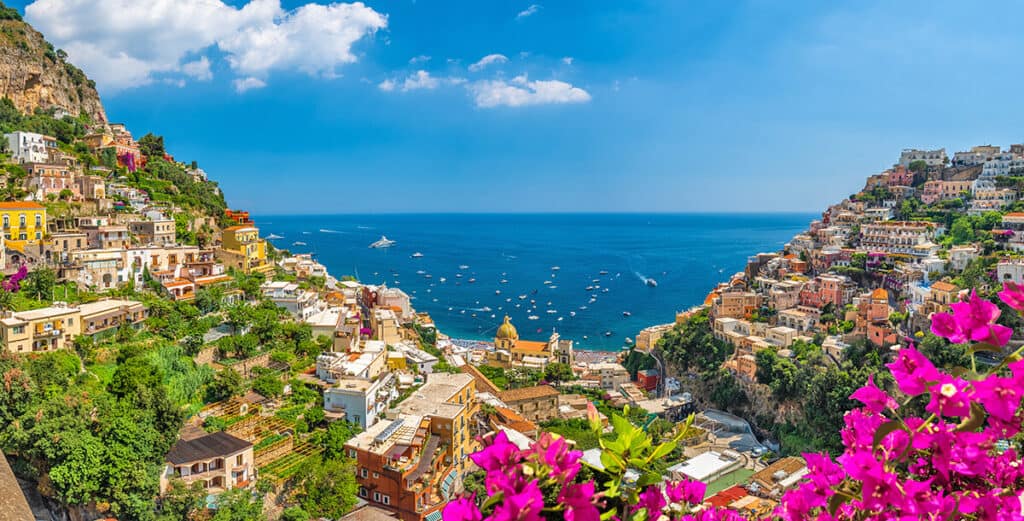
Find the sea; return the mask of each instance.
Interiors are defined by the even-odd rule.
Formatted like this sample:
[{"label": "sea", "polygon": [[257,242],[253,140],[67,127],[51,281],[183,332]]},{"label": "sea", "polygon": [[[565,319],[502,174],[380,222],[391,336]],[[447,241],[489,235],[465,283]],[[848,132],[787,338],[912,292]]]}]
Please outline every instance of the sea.
[{"label": "sea", "polygon": [[[419,214],[255,216],[256,224],[275,247],[297,253],[310,253],[337,278],[351,274],[364,283],[399,287],[411,296],[415,309],[428,312],[442,332],[454,338],[489,340],[508,314],[522,339],[546,340],[553,330],[576,343],[577,349],[618,351],[644,327],[672,322],[676,312],[701,304],[712,286],[744,268],[748,255],[777,250],[808,225],[815,215],[791,213],[744,214]],[[369,248],[384,236],[395,243],[389,248]]]}]

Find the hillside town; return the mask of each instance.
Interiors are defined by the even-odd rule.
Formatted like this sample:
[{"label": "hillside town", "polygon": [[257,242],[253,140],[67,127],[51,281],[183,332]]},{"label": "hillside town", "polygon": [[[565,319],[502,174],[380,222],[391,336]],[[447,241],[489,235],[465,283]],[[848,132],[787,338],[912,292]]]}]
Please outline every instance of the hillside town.
[{"label": "hillside town", "polygon": [[[582,452],[587,466],[603,469],[599,439],[587,430],[588,410],[594,409],[608,433],[612,416],[621,416],[656,439],[668,439],[686,417],[693,421],[683,442],[659,461],[657,471],[668,480],[685,478],[707,483],[706,503],[761,517],[808,471],[800,451],[829,448],[804,432],[802,391],[814,396],[818,374],[862,367],[886,358],[892,346],[926,340],[928,317],[958,300],[961,289],[1004,280],[1024,284],[1024,208],[1018,200],[1024,185],[1024,145],[974,147],[948,157],[945,150],[903,150],[894,166],[869,177],[863,189],[829,208],[779,252],[753,254],[743,270],[711,290],[703,303],[676,314],[675,321],[637,331],[635,344],[619,353],[592,352],[553,331],[547,338],[523,339],[508,316],[497,327],[492,342],[451,339],[399,289],[332,275],[311,255],[274,250],[247,211],[227,209],[219,189],[196,164],[177,163],[152,133],[137,141],[123,124],[89,124],[67,141],[22,129],[4,134],[7,201],[0,203],[4,281],[2,330],[4,378],[23,379],[27,396],[4,395],[4,419],[23,433],[3,436],[4,449],[18,468],[49,469],[46,480],[20,482],[36,512],[48,510],[44,496],[88,519],[138,519],[140,510],[166,509],[184,496],[194,501],[177,519],[200,519],[212,512],[249,508],[269,517],[438,521],[447,502],[466,491],[482,492],[481,472],[470,458],[486,438],[502,433],[524,450],[544,433],[561,435]],[[43,416],[45,385],[69,386],[126,400],[154,385],[166,391],[168,432],[151,491],[127,487],[119,491],[143,503],[132,507],[103,484],[86,494],[77,480],[60,479],[59,468],[77,463],[71,456],[39,452],[31,440],[50,429]],[[784,379],[800,370],[809,375],[801,388]],[[0,467],[0,478],[14,484],[12,472]]]}]

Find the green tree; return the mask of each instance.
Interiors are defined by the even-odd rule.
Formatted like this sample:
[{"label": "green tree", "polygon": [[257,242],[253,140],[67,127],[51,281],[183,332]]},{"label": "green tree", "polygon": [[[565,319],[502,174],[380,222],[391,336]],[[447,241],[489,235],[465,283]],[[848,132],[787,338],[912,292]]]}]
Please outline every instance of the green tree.
[{"label": "green tree", "polygon": [[266,374],[259,377],[252,383],[252,390],[266,397],[274,398],[279,397],[283,394],[284,386],[283,382],[276,376],[271,374]]},{"label": "green tree", "polygon": [[300,507],[294,506],[285,509],[281,514],[280,521],[308,521],[312,518],[307,512]]},{"label": "green tree", "polygon": [[345,457],[344,445],[352,438],[361,431],[359,425],[342,420],[329,423],[323,438],[324,458],[329,459],[339,459]]},{"label": "green tree", "polygon": [[161,158],[165,155],[164,140],[163,136],[157,136],[151,133],[148,133],[138,140],[140,150],[146,157],[159,157]]},{"label": "green tree", "polygon": [[259,498],[255,498],[251,492],[245,489],[236,488],[220,493],[217,498],[217,509],[210,521],[263,521],[267,518],[263,513],[263,501]]},{"label": "green tree", "polygon": [[544,373],[545,380],[549,382],[560,382],[574,380],[575,375],[570,365],[563,363],[551,363],[546,366]]},{"label": "green tree", "polygon": [[301,507],[313,516],[339,519],[357,503],[358,484],[356,480],[356,472],[354,464],[348,458],[313,460],[300,473],[301,477],[296,488],[296,497]]},{"label": "green tree", "polygon": [[57,281],[56,274],[52,269],[45,267],[37,267],[27,275],[22,286],[23,291],[28,295],[38,300],[44,300],[52,297],[53,290]]},{"label": "green tree", "polygon": [[241,395],[244,391],[244,381],[239,373],[231,369],[221,369],[214,377],[213,381],[207,386],[206,395],[206,399],[211,402],[222,401],[232,397]]},{"label": "green tree", "polygon": [[923,160],[914,160],[909,163],[908,168],[911,171],[915,173],[923,173],[927,168],[927,162]]}]

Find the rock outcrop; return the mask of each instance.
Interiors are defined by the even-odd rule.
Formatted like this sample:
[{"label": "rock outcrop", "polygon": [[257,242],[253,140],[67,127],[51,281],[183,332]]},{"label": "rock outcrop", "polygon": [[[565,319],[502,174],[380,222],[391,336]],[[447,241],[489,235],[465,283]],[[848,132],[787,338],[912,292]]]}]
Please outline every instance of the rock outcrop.
[{"label": "rock outcrop", "polygon": [[0,97],[9,97],[19,110],[31,114],[38,108],[46,110],[59,109],[75,117],[84,111],[93,121],[107,122],[106,115],[93,81],[87,78],[83,71],[66,61],[66,53],[53,47],[39,32],[23,21],[15,10],[4,6],[0,2]]}]

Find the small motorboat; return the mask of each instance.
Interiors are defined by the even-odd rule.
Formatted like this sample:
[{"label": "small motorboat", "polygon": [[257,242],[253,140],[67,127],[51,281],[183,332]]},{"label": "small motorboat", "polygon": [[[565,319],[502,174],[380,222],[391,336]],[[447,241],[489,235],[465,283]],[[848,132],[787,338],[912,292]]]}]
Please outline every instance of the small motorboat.
[{"label": "small motorboat", "polygon": [[593,290],[595,288],[592,286],[587,286],[585,289],[585,291],[589,292]]},{"label": "small motorboat", "polygon": [[657,285],[658,285],[656,280],[652,278],[647,278],[645,282],[647,286],[652,287],[657,287]]},{"label": "small motorboat", "polygon": [[275,234],[271,234],[265,237],[266,239],[271,240],[276,240],[284,238],[285,237]]},{"label": "small motorboat", "polygon": [[603,276],[608,274],[608,271],[606,270],[601,270],[599,273],[599,275]]},{"label": "small motorboat", "polygon": [[574,317],[576,316],[576,312],[574,311],[570,311],[569,315],[571,316],[569,317]]},{"label": "small motorboat", "polygon": [[557,310],[551,309],[547,310],[546,312],[549,314],[557,314]]},{"label": "small motorboat", "polygon": [[296,241],[291,244],[294,246],[306,246],[307,244],[307,243],[300,241]]},{"label": "small motorboat", "polygon": [[624,317],[629,317],[631,316],[631,312],[627,311],[625,311],[622,313]]},{"label": "small motorboat", "polygon": [[471,283],[475,283],[476,281],[476,279],[475,278],[472,278],[468,279],[468,282]]},{"label": "small motorboat", "polygon": [[501,293],[501,291],[499,290],[495,290],[495,295],[500,295]]},{"label": "small motorboat", "polygon": [[605,337],[611,337],[613,334],[613,332],[611,331],[606,331],[604,334]]},{"label": "small motorboat", "polygon": [[527,297],[527,295],[520,295],[518,296],[519,300],[525,300]]},{"label": "small motorboat", "polygon": [[552,284],[552,281],[550,280],[546,280],[542,283],[545,285],[549,285]]},{"label": "small motorboat", "polygon": [[418,270],[416,273],[420,275],[423,275],[427,273],[423,270]]},{"label": "small motorboat", "polygon": [[527,318],[530,320],[538,320],[540,317],[536,315],[529,315]]},{"label": "small motorboat", "polygon": [[460,265],[459,268],[460,270],[464,270],[469,269],[469,266],[467,265]]},{"label": "small motorboat", "polygon": [[411,256],[411,258],[422,258],[424,255],[420,252],[414,252]]},{"label": "small motorboat", "polygon": [[444,277],[442,277],[438,280],[442,283],[444,283],[448,280]]},{"label": "small motorboat", "polygon": [[553,271],[559,271],[560,269],[560,267],[556,265],[557,266],[552,266],[551,269]]}]

